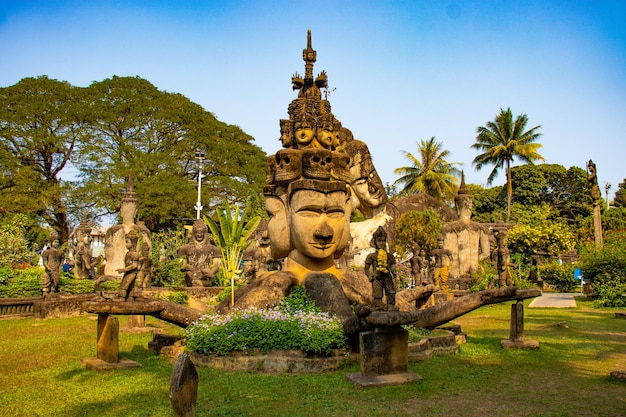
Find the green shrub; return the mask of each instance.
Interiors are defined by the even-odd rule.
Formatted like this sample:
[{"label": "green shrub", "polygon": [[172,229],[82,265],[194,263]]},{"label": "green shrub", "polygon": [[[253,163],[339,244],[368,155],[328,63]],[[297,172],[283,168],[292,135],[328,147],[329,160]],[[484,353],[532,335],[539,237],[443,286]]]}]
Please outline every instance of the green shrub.
[{"label": "green shrub", "polygon": [[257,351],[266,352],[272,350],[299,350],[311,354],[329,355],[333,349],[341,349],[347,347],[347,341],[343,331],[343,327],[339,319],[319,310],[305,293],[303,287],[295,287],[292,297],[286,297],[279,307],[270,310],[254,309],[236,311],[228,315],[206,315],[184,330],[188,349],[201,353],[209,354],[226,355],[233,351],[252,352]]},{"label": "green shrub", "polygon": [[571,292],[575,291],[578,284],[574,276],[574,266],[567,264],[560,264],[557,262],[552,262],[544,264],[538,266],[538,274],[543,280],[543,281],[556,290],[560,292]]},{"label": "green shrub", "polygon": [[596,249],[594,245],[585,245],[581,251],[581,268],[584,279],[591,281],[596,298],[596,305],[610,307],[621,307],[626,306],[626,297],[623,296],[626,292],[626,243],[626,232],[615,232],[607,235],[603,249]]},{"label": "green shrub", "polygon": [[181,270],[181,263],[176,251],[188,241],[185,229],[173,229],[156,232],[152,236],[152,250],[151,255],[153,268],[151,278],[153,286],[164,287],[177,287],[186,286],[185,277],[185,272]]},{"label": "green shrub", "polygon": [[155,294],[153,298],[162,299],[174,303],[184,305],[188,305],[189,296],[186,291],[177,291],[166,294],[168,295]]},{"label": "green shrub", "polygon": [[34,297],[41,296],[42,292],[42,280],[44,268],[39,267],[33,267],[25,269],[13,269],[9,267],[0,268],[0,280],[3,284],[0,287],[0,298],[13,298]]}]

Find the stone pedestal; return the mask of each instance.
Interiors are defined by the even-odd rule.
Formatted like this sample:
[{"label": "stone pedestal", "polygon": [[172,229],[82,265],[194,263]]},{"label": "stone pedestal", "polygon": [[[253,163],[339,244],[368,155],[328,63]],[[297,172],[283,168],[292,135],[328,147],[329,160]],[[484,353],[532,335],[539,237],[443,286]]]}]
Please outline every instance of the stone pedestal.
[{"label": "stone pedestal", "polygon": [[364,332],[359,335],[360,343],[360,356],[361,372],[347,375],[348,380],[362,387],[367,387],[389,385],[398,385],[415,381],[421,382],[422,378],[413,372],[408,370],[408,331],[399,326],[380,327],[373,331]]},{"label": "stone pedestal", "polygon": [[103,370],[125,368],[133,368],[142,366],[139,363],[119,357],[119,320],[105,313],[98,314],[97,333],[97,358],[85,358],[81,359],[81,364],[89,369],[95,369],[99,371]]},{"label": "stone pedestal", "polygon": [[145,320],[145,315],[131,315],[129,316],[128,317],[128,327],[131,328],[146,328],[145,324],[146,318]]},{"label": "stone pedestal", "polygon": [[515,348],[525,348],[538,349],[540,345],[538,341],[524,339],[524,308],[523,301],[520,300],[511,306],[510,334],[509,339],[503,340],[501,342],[501,346],[508,349]]}]

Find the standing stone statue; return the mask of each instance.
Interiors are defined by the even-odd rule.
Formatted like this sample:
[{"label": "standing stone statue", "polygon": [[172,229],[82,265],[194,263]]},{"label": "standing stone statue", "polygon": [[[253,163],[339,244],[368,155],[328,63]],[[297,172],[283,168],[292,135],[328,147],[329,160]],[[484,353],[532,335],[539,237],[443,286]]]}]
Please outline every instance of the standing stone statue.
[{"label": "standing stone statue", "polygon": [[438,248],[433,250],[432,254],[434,259],[434,276],[435,284],[443,290],[445,291],[449,290],[448,283],[447,285],[450,264],[454,259],[451,250],[444,248],[444,240],[440,237],[438,240]]},{"label": "standing stone statue", "polygon": [[593,216],[594,220],[594,233],[595,243],[597,247],[602,247],[603,243],[600,202],[601,194],[599,186],[598,187],[597,171],[595,163],[591,160],[589,160],[587,166],[589,174],[588,180],[591,190],[591,195],[594,205],[594,212]]},{"label": "standing stone statue", "polygon": [[51,234],[51,247],[43,251],[42,256],[44,271],[42,282],[42,289],[43,297],[46,298],[55,293],[59,284],[60,268],[64,261],[64,253],[58,249],[59,245],[59,234],[54,230]]},{"label": "standing stone statue", "polygon": [[182,246],[178,249],[178,257],[182,257],[182,270],[186,273],[185,278],[187,287],[205,287],[212,286],[214,278],[219,269],[219,258],[221,258],[221,252],[217,247],[210,243],[208,236],[208,228],[202,219],[197,219],[194,224],[192,230],[192,242]]},{"label": "standing stone statue", "polygon": [[126,302],[130,296],[131,297],[136,281],[139,268],[139,263],[138,261],[139,257],[136,251],[138,236],[131,230],[126,237],[126,246],[127,252],[125,255],[125,264],[124,268],[120,268],[116,272],[123,274],[119,289],[119,296],[123,298]]},{"label": "standing stone statue", "polygon": [[429,275],[429,262],[425,250],[420,248],[419,245],[413,245],[413,256],[410,261],[411,265],[411,272],[412,276],[413,286],[433,284],[433,280]]},{"label": "standing stone statue", "polygon": [[511,262],[510,253],[507,244],[507,231],[500,231],[496,233],[496,248],[491,255],[491,260],[496,262],[498,277],[498,286],[503,287],[512,285],[512,278],[509,267],[513,265]]},{"label": "standing stone statue", "polygon": [[490,232],[486,226],[471,219],[473,200],[465,184],[464,174],[462,171],[461,182],[458,192],[454,200],[459,220],[444,224],[441,233],[444,243],[444,247],[452,252],[454,258],[450,265],[448,286],[453,287],[458,285],[460,289],[467,289],[472,281],[471,275],[480,269],[479,261],[489,257],[491,252],[490,243]]},{"label": "standing stone statue", "polygon": [[[376,251],[368,255],[365,262],[365,272],[371,282],[374,301],[374,306],[375,310],[398,310],[395,306],[395,300],[396,290],[394,282],[395,272],[395,259],[392,253],[386,252],[387,234],[383,228],[379,227],[374,234],[372,239],[372,243]],[[383,289],[387,300],[386,308],[382,306]]]},{"label": "standing stone statue", "polygon": [[[141,237],[141,243],[151,249],[151,233],[145,225],[141,224],[135,224],[135,219],[138,205],[138,201],[134,188],[134,183],[132,175],[130,175],[128,181],[125,193],[122,199],[119,214],[122,220],[122,223],[110,227],[105,234],[105,255],[106,263],[104,269],[104,275],[109,277],[120,278],[121,274],[116,271],[125,267],[126,241],[126,235],[133,230],[137,237]],[[140,247],[135,247],[135,252],[139,251]]]},{"label": "standing stone statue", "polygon": [[591,196],[594,202],[597,203],[601,197],[600,189],[598,184],[596,164],[590,159],[588,162],[587,167],[589,172],[588,181],[590,186],[590,190]]},{"label": "standing stone statue", "polygon": [[144,289],[150,288],[151,284],[152,260],[149,253],[150,249],[148,245],[144,244],[141,247],[141,254],[138,260],[138,269],[139,269],[137,277],[137,288]]},{"label": "standing stone statue", "polygon": [[94,259],[91,246],[92,238],[90,234],[91,230],[91,226],[85,222],[81,222],[81,225],[79,226],[78,239],[74,255],[75,267],[75,274],[78,279],[94,279],[94,269],[102,260],[102,256],[95,257]]}]

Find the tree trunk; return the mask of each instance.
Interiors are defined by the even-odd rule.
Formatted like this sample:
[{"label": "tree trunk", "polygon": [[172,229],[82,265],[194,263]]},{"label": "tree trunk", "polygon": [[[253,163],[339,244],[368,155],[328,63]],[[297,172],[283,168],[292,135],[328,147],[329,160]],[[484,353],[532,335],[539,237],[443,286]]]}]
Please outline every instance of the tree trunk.
[{"label": "tree trunk", "polygon": [[508,159],[506,162],[506,167],[507,189],[507,216],[506,221],[509,222],[510,220],[511,213],[512,197],[512,184],[511,173],[510,162]]}]

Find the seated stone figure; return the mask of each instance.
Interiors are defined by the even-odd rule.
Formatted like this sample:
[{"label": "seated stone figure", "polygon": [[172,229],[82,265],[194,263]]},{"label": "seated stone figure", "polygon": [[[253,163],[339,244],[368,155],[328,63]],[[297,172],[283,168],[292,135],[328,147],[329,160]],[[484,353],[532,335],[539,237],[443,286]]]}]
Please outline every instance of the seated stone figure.
[{"label": "seated stone figure", "polygon": [[187,287],[205,287],[212,286],[214,278],[219,269],[219,258],[221,258],[221,253],[219,249],[209,242],[207,225],[200,219],[195,221],[192,230],[192,243],[187,244],[180,247],[177,254],[182,258],[182,270],[186,273],[185,278]]}]

